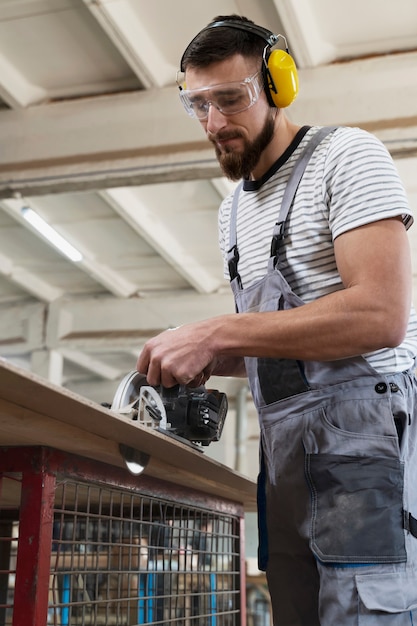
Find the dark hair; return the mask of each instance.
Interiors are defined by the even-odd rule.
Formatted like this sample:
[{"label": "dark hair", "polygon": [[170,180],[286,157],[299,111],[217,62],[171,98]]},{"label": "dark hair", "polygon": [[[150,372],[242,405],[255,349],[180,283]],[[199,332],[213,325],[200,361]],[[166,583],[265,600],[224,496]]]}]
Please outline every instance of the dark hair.
[{"label": "dark hair", "polygon": [[234,55],[239,54],[248,58],[262,58],[263,53],[266,43],[259,35],[243,30],[236,28],[227,27],[227,24],[211,28],[208,27],[215,22],[240,21],[247,24],[254,24],[254,22],[243,16],[232,14],[233,15],[219,16],[215,17],[209,25],[198,33],[190,43],[183,54],[180,66],[182,72],[188,67],[206,67],[214,63],[219,62]]}]

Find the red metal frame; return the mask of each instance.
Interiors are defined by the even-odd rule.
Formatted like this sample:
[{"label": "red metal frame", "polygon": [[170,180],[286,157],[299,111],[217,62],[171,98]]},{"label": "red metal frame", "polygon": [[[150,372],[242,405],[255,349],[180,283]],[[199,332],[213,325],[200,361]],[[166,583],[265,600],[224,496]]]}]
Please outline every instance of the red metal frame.
[{"label": "red metal frame", "polygon": [[240,588],[241,597],[240,598],[241,626],[246,626],[247,621],[246,608],[247,601],[246,594],[246,571],[245,548],[245,526],[244,517],[241,517],[240,522]]},{"label": "red metal frame", "polygon": [[47,619],[50,567],[53,520],[53,507],[56,481],[54,476],[43,469],[38,473],[30,472],[24,472],[23,476],[19,523],[19,536],[17,558],[13,619],[12,626],[45,626]]},{"label": "red metal frame", "polygon": [[243,506],[238,503],[220,497],[216,497],[188,487],[177,486],[174,483],[145,475],[133,476],[128,470],[54,449],[41,446],[6,448],[0,448],[0,471],[8,473],[19,472],[40,472],[44,471],[55,475],[59,473],[66,474],[84,480],[141,492],[166,497],[168,492],[172,500],[192,505],[200,505],[218,512],[237,515],[242,518],[244,514]]},{"label": "red metal frame", "polygon": [[144,475],[135,478],[126,470],[48,448],[42,447],[21,447],[17,448],[0,448],[0,472],[21,474],[21,497],[19,515],[19,538],[18,543],[12,626],[45,626],[47,622],[50,578],[54,507],[57,483],[57,474],[81,478],[86,481],[111,485],[136,492],[150,493],[157,497],[167,497],[167,493],[174,501],[195,506],[203,506],[214,511],[223,512],[240,518],[239,540],[240,568],[240,626],[246,626],[245,560],[244,551],[244,511],[240,504],[212,496]]}]

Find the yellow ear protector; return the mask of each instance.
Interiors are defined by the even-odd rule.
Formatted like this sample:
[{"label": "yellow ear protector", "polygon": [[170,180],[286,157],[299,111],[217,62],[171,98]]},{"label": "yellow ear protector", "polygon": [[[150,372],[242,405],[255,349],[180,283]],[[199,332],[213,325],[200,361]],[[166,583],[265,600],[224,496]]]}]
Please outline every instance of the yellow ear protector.
[{"label": "yellow ear protector", "polygon": [[[297,69],[294,61],[288,50],[286,39],[283,35],[275,35],[270,31],[258,25],[247,22],[243,22],[236,20],[223,20],[213,22],[201,31],[196,36],[190,43],[183,55],[181,60],[180,67],[181,71],[184,72],[184,67],[183,60],[188,49],[197,37],[203,32],[210,29],[218,27],[226,27],[233,28],[245,31],[261,37],[266,43],[263,56],[263,65],[262,70],[264,81],[265,92],[270,105],[279,108],[284,108],[290,105],[295,99],[298,93],[299,85]],[[284,40],[286,49],[270,49],[276,44],[280,38]]]}]

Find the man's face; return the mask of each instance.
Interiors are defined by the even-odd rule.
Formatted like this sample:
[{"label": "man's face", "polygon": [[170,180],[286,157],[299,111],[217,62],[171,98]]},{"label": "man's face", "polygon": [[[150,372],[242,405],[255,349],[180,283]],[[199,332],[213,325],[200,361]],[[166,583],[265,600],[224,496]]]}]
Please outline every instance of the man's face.
[{"label": "man's face", "polygon": [[[231,115],[225,114],[218,110],[215,103],[209,106],[207,117],[201,123],[207,134],[209,140],[213,143],[218,160],[225,175],[232,180],[238,180],[242,178],[249,178],[255,169],[264,150],[270,142],[274,133],[274,127],[275,109],[271,109],[266,99],[265,93],[261,89],[258,100],[246,110]],[[254,66],[253,61],[237,55],[229,59],[205,68],[188,68],[186,75],[187,90],[193,90],[205,87],[224,85],[241,82],[257,73],[260,68]]]}]

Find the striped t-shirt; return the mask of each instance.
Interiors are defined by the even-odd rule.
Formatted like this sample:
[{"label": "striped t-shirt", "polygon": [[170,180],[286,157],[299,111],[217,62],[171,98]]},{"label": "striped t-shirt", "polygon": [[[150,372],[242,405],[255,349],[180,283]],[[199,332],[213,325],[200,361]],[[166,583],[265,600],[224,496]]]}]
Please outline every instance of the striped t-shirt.
[{"label": "striped t-shirt", "polygon": [[[404,189],[389,153],[377,138],[361,129],[340,127],[323,139],[312,155],[300,183],[286,224],[284,242],[280,249],[280,269],[294,292],[306,303],[343,288],[334,255],[334,238],[349,230],[379,220],[401,215],[407,229],[413,221]],[[284,191],[294,164],[308,141],[318,128],[303,127],[285,152],[262,178],[256,181],[246,180],[240,193],[237,220],[237,241],[240,257],[238,270],[245,288],[264,276],[267,270],[273,227],[277,220]],[[417,316],[412,308],[406,337],[403,343],[395,349],[385,349],[364,355],[372,366],[381,373],[404,371],[412,367],[417,353]],[[224,256],[225,276],[228,277],[227,254],[229,247],[229,223],[232,200],[230,195],[222,202],[219,213],[219,228],[220,246]]]}]

